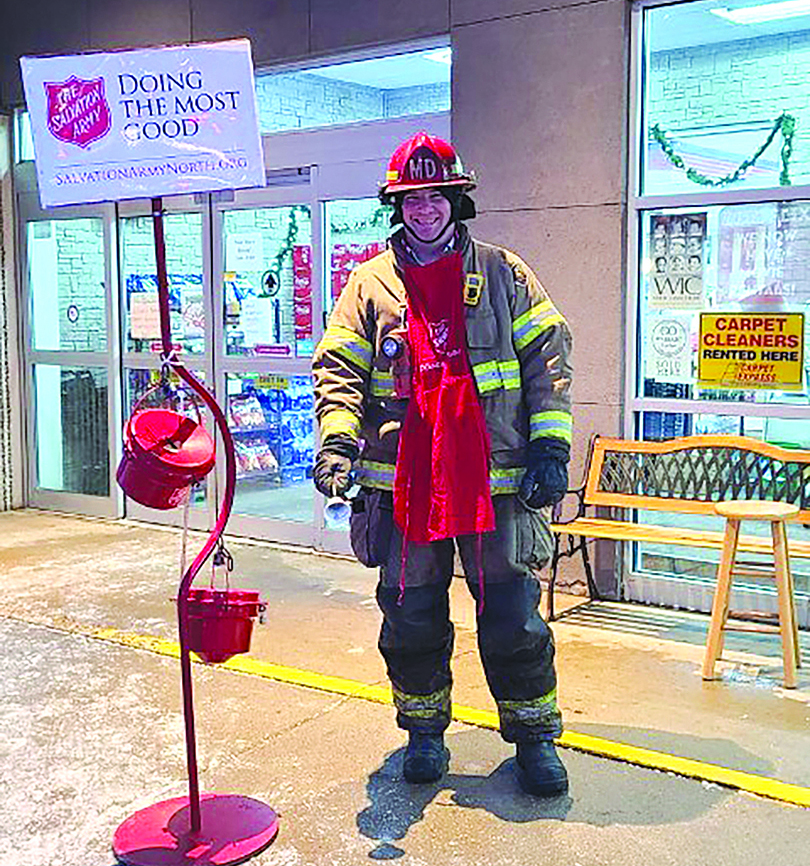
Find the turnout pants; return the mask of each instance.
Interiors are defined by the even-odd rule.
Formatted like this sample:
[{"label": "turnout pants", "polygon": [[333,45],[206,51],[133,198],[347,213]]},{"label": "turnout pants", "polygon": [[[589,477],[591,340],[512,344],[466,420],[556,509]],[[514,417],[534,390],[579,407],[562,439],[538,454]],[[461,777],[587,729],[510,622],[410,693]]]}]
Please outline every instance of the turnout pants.
[{"label": "turnout pants", "polygon": [[[557,707],[553,635],[538,611],[541,587],[531,568],[543,566],[550,556],[551,534],[543,514],[529,511],[512,495],[494,496],[496,530],[481,536],[469,535],[422,545],[409,544],[404,574],[404,590],[400,585],[402,570],[402,535],[390,520],[369,514],[368,526],[378,536],[368,540],[378,552],[381,568],[377,599],[384,617],[378,642],[392,683],[398,725],[408,731],[441,732],[449,725],[452,677],[450,666],[455,630],[449,616],[449,588],[453,573],[454,547],[458,548],[469,590],[478,603],[477,632],[479,651],[488,685],[498,707],[501,733],[505,740],[513,743],[553,739],[562,733],[562,719]],[[388,507],[390,493],[368,491],[367,510]],[[479,563],[483,570],[483,610],[479,590]]]}]

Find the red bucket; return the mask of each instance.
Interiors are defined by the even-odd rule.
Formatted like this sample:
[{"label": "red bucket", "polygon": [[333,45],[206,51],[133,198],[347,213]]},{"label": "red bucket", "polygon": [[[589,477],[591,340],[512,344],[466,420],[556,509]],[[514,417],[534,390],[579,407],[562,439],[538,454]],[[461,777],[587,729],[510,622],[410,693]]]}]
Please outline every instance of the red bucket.
[{"label": "red bucket", "polygon": [[235,654],[249,652],[254,620],[263,608],[258,591],[250,590],[217,590],[210,588],[191,588],[188,595],[188,634],[189,646],[205,663],[222,663]]},{"label": "red bucket", "polygon": [[175,507],[184,501],[188,487],[204,478],[215,465],[215,449],[212,437],[198,421],[168,409],[155,408],[136,411],[127,422],[124,433],[124,454],[116,475],[117,481],[128,497],[146,506],[163,510]]}]

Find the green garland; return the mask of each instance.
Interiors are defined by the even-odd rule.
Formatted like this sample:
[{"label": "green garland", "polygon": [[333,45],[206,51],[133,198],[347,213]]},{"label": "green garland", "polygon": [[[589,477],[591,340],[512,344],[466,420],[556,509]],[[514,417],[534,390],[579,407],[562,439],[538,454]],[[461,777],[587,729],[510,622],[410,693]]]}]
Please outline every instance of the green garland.
[{"label": "green garland", "polygon": [[277,285],[281,286],[281,272],[285,258],[291,254],[296,242],[298,231],[298,223],[296,217],[297,212],[304,214],[309,215],[309,207],[301,205],[293,205],[290,209],[290,213],[287,234],[279,251],[273,259],[273,263],[268,270],[275,276]]},{"label": "green garland", "polygon": [[333,232],[337,234],[359,234],[370,228],[386,228],[389,226],[390,218],[393,208],[387,205],[379,205],[368,219],[361,219],[354,222],[339,223],[330,219],[330,227]]},{"label": "green garland", "polygon": [[772,129],[764,142],[752,156],[742,162],[733,173],[717,179],[707,177],[691,167],[687,167],[682,157],[675,153],[672,142],[656,123],[650,130],[652,138],[657,142],[668,159],[675,167],[684,171],[689,180],[700,185],[717,187],[729,185],[737,181],[754,165],[776,136],[777,132],[781,131],[783,139],[780,155],[781,165],[779,184],[785,186],[790,185],[789,170],[789,161],[792,154],[793,140],[797,120],[791,115],[783,112],[776,120]]},{"label": "green garland", "polygon": [[[281,285],[281,273],[285,260],[291,253],[296,242],[299,228],[296,213],[309,215],[309,207],[301,205],[291,205],[286,236],[278,252],[274,257],[268,271],[274,275],[277,285]],[[332,224],[332,229],[337,233],[359,233],[368,228],[386,225],[392,209],[381,204],[367,220],[360,220],[353,223]]]}]

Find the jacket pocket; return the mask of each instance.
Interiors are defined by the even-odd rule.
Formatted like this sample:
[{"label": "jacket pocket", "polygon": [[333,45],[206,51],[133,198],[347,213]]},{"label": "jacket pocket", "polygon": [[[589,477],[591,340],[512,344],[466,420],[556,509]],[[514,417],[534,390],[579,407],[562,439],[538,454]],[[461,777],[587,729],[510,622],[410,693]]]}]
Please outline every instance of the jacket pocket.
[{"label": "jacket pocket", "polygon": [[359,561],[367,567],[377,567],[383,565],[387,559],[390,547],[393,528],[393,498],[389,491],[370,488],[362,488],[352,501],[352,512],[350,520],[350,541],[353,552]]},{"label": "jacket pocket", "polygon": [[491,308],[484,308],[467,315],[466,323],[466,331],[468,348],[472,350],[477,349],[488,349],[491,353],[498,346],[499,340],[498,323],[495,315]]}]

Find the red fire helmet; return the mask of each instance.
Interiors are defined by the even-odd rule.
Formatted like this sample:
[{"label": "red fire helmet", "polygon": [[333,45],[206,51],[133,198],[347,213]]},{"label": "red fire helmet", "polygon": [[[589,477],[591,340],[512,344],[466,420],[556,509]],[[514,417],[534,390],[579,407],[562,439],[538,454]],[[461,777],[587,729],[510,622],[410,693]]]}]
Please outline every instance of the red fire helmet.
[{"label": "red fire helmet", "polygon": [[401,143],[392,154],[386,174],[385,183],[381,185],[380,194],[382,198],[389,198],[399,192],[431,187],[456,187],[463,191],[474,189],[476,185],[472,174],[465,171],[461,161],[454,148],[450,143],[421,131]]}]

